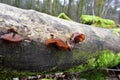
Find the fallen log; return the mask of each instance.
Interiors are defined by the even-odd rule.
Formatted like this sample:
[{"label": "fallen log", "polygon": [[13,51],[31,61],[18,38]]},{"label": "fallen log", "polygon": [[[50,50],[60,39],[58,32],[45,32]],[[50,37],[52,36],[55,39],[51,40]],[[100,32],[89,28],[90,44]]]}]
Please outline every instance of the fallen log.
[{"label": "fallen log", "polygon": [[[2,65],[5,66],[10,67],[14,69],[20,70],[39,71],[48,71],[59,70],[63,70],[82,64],[87,60],[90,58],[99,56],[100,52],[104,50],[111,50],[115,52],[120,52],[120,37],[114,34],[111,29],[107,29],[96,27],[90,26],[74,22],[75,21],[68,21],[39,12],[32,10],[25,10],[7,5],[0,3],[0,38],[1,37],[0,41],[0,55],[2,55]],[[85,35],[85,40],[82,42],[76,43],[72,49],[73,50],[65,50],[57,49],[56,46],[47,46],[45,45],[45,41],[51,38],[51,34],[65,42],[70,39],[70,38],[74,32],[75,33],[77,32]],[[5,36],[5,40],[1,36],[2,36],[6,34],[8,34],[10,29],[14,30],[9,34],[11,35],[7,35],[7,39]],[[22,38],[16,39],[16,34],[20,36],[22,36]],[[6,41],[6,40],[10,40],[8,41]],[[16,41],[19,40],[18,42]]]}]

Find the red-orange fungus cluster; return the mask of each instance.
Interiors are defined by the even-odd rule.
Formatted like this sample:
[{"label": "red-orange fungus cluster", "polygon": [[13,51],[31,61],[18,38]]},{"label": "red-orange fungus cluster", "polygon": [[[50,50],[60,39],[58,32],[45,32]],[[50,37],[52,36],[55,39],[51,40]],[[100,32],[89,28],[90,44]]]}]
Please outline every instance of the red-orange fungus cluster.
[{"label": "red-orange fungus cluster", "polygon": [[81,42],[85,40],[85,35],[84,34],[80,34],[76,32],[77,33],[73,33],[70,38],[70,39],[65,42],[62,40],[58,38],[54,38],[54,35],[51,36],[51,38],[45,41],[46,46],[55,45],[58,49],[63,50],[72,50],[72,49],[76,43],[77,43]]}]

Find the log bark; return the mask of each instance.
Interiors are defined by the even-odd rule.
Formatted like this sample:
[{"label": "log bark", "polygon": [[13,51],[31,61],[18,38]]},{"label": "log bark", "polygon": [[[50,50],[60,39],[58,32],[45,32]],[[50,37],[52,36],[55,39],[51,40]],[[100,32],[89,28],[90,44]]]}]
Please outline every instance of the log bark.
[{"label": "log bark", "polygon": [[[2,40],[0,40],[0,54],[3,56],[2,61],[2,65],[5,66],[10,67],[14,69],[20,70],[39,71],[45,71],[62,70],[66,69],[82,64],[87,60],[90,58],[99,56],[100,52],[104,50],[111,50],[115,52],[120,52],[120,37],[115,35],[110,29],[105,29],[97,27],[90,26],[74,22],[75,21],[69,21],[58,18],[39,12],[32,10],[26,10],[14,7],[0,3],[0,36],[4,34],[6,31],[6,29],[14,28],[17,32],[19,34],[23,36],[24,40],[20,42],[16,43],[9,43],[5,42]],[[53,47],[46,47],[45,43],[45,39],[46,40],[50,38],[50,34],[53,34],[63,40],[66,41],[71,35],[71,34],[75,32],[83,33],[86,36],[85,41],[75,45],[74,49],[71,51],[66,51],[57,49]]]}]

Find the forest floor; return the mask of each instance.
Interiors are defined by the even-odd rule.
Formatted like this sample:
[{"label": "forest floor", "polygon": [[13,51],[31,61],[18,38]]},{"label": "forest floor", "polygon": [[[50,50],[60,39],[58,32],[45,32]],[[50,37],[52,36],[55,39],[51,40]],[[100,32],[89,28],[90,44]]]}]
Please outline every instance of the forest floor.
[{"label": "forest floor", "polygon": [[[83,72],[62,72],[51,74],[45,74],[34,76],[32,76],[22,77],[17,80],[21,79],[19,80],[120,80],[120,69],[111,69],[97,70],[93,69],[95,70],[91,70]],[[16,80],[16,78],[13,79]]]}]

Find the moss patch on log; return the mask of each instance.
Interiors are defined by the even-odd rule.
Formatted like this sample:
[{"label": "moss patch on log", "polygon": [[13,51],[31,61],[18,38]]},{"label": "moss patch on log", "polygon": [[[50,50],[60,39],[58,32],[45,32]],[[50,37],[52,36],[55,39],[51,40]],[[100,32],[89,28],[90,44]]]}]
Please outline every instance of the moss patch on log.
[{"label": "moss patch on log", "polygon": [[104,19],[100,17],[91,15],[82,15],[81,17],[81,21],[83,24],[87,24],[95,26],[98,26],[104,28],[114,28],[115,26],[115,22],[112,20],[108,19]]},{"label": "moss patch on log", "polygon": [[61,18],[69,21],[73,21],[64,13],[60,13],[58,16],[58,18]]}]

